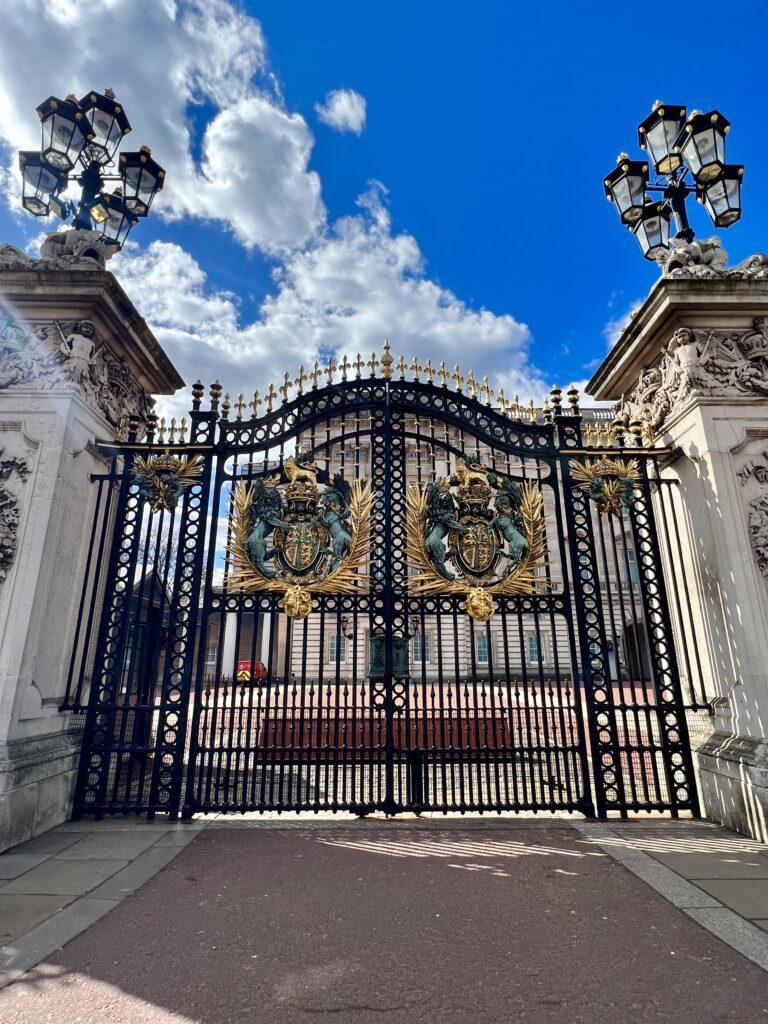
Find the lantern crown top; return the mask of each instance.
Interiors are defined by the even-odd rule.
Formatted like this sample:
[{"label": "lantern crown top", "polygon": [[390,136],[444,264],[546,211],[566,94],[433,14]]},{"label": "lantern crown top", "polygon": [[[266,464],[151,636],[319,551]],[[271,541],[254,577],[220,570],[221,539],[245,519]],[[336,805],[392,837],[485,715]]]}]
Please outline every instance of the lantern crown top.
[{"label": "lantern crown top", "polygon": [[638,143],[642,148],[646,148],[647,142],[646,136],[650,130],[662,120],[684,121],[687,107],[673,104],[665,104],[660,101],[656,101],[651,113],[638,124]]},{"label": "lantern crown top", "polygon": [[631,177],[636,180],[634,185],[636,202],[642,204],[648,173],[648,160],[632,160],[625,153],[623,158],[613,170],[608,173],[604,179],[605,193],[609,200],[613,199],[615,186],[624,178]]},{"label": "lantern crown top", "polygon": [[731,123],[722,113],[715,109],[708,112],[703,112],[699,110],[694,110],[690,112],[685,125],[683,131],[688,134],[704,130],[712,127],[725,133],[729,131]]},{"label": "lantern crown top", "polygon": [[64,99],[51,95],[35,108],[41,121],[45,120],[53,114],[57,114],[80,123],[85,134],[85,125],[83,111],[78,102],[71,96]]},{"label": "lantern crown top", "polygon": [[132,130],[131,125],[123,108],[117,101],[113,92],[110,88],[102,94],[92,91],[84,95],[79,101],[79,105],[85,113],[92,109],[99,109],[116,119],[122,135],[126,135]]}]

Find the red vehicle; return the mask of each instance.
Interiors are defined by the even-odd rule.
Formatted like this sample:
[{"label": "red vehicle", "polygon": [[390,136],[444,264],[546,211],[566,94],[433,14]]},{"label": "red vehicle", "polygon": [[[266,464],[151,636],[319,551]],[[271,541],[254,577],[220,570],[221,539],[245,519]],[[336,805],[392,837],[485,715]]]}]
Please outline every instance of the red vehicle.
[{"label": "red vehicle", "polygon": [[266,667],[260,660],[252,663],[248,661],[241,661],[237,663],[237,681],[243,683],[261,683],[267,680],[267,671]]}]

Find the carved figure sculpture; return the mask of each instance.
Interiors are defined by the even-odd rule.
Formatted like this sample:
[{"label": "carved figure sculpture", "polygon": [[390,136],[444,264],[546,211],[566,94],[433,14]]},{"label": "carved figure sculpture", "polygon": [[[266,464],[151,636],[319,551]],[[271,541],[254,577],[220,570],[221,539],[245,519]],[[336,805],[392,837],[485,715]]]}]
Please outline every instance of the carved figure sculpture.
[{"label": "carved figure sculpture", "polygon": [[305,480],[309,483],[315,485],[318,469],[317,465],[313,462],[310,454],[305,454],[297,453],[297,457],[289,456],[285,459],[283,465],[284,471],[290,484],[294,484],[298,480]]},{"label": "carved figure sculpture", "polygon": [[334,571],[351,551],[352,539],[349,529],[350,514],[349,505],[353,489],[340,472],[334,476],[330,488],[325,490],[319,503],[320,517],[330,534],[332,559],[329,571]]},{"label": "carved figure sculpture", "polygon": [[685,327],[678,328],[662,352],[658,365],[641,371],[636,388],[617,405],[617,413],[623,420],[641,419],[656,434],[668,418],[692,396],[740,397],[751,394],[768,395],[768,333],[763,317],[756,317],[751,328],[734,332],[716,331]]},{"label": "carved figure sculpture", "polygon": [[488,471],[482,464],[479,458],[475,456],[467,456],[457,459],[454,475],[459,486],[463,488],[470,488],[474,486],[488,487]]},{"label": "carved figure sculpture", "polygon": [[506,479],[502,483],[501,487],[495,497],[495,507],[496,513],[489,526],[498,528],[509,546],[509,552],[514,566],[518,565],[529,547],[529,543],[521,531],[524,527],[523,518],[520,512],[521,492],[519,485],[513,481]]},{"label": "carved figure sculpture", "polygon": [[66,337],[58,321],[54,322],[61,335],[60,351],[64,360],[63,366],[77,386],[83,388],[87,385],[90,390],[90,375],[96,347],[96,330],[94,324],[88,320],[83,320],[76,324],[73,329]]},{"label": "carved figure sculpture", "polygon": [[265,479],[258,479],[255,484],[253,499],[249,513],[250,520],[249,525],[250,533],[245,543],[246,551],[256,569],[265,577],[274,578],[276,574],[273,568],[267,566],[267,539],[277,527],[289,530],[289,524],[282,519],[283,502],[278,487],[279,477],[275,476]]},{"label": "carved figure sculpture", "polygon": [[0,449],[0,584],[5,580],[12,566],[16,548],[20,515],[18,497],[6,486],[5,482],[14,471],[22,482],[28,477],[29,469],[26,459],[18,456],[3,458],[3,449]]},{"label": "carved figure sculpture", "polygon": [[[451,580],[457,579],[446,567],[447,550],[445,544],[445,540],[450,530],[455,530],[460,533],[465,533],[468,529],[458,521],[456,502],[450,491],[451,477],[445,477],[435,483],[428,485],[426,509],[426,538],[424,544],[424,550],[437,572],[446,579]],[[483,483],[487,483],[484,477]]]}]

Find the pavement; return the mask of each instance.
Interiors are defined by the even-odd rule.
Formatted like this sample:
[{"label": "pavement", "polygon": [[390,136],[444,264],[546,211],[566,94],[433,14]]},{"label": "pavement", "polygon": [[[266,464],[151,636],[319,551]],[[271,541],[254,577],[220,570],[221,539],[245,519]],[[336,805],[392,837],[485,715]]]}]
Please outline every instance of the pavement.
[{"label": "pavement", "polygon": [[723,1024],[768,1021],[768,847],[708,823],[653,820],[601,823],[532,818],[302,819],[209,819],[176,825],[139,819],[70,822],[0,856],[0,963],[6,985],[0,996],[2,1024],[144,1024],[232,1024],[296,1024],[326,1019],[336,1024],[522,1022],[564,1024],[666,1021]]}]

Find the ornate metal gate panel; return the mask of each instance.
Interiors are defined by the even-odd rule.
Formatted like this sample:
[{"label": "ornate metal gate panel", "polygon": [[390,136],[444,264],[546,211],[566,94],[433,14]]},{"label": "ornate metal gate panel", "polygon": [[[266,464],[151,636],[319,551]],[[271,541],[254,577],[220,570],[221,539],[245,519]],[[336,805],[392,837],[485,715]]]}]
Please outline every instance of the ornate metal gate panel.
[{"label": "ornate metal gate panel", "polygon": [[234,404],[213,384],[207,410],[196,384],[189,428],[134,424],[127,439],[103,446],[113,461],[99,482],[100,511],[72,661],[71,706],[88,703],[75,813],[303,810],[397,811],[578,811],[588,815],[643,810],[698,811],[653,506],[658,453],[643,447],[639,436],[584,439],[574,392],[566,413],[555,389],[551,409],[512,408],[473,378],[412,364],[410,382],[386,350],[382,359],[333,367],[285,380],[279,408],[276,391]]}]

